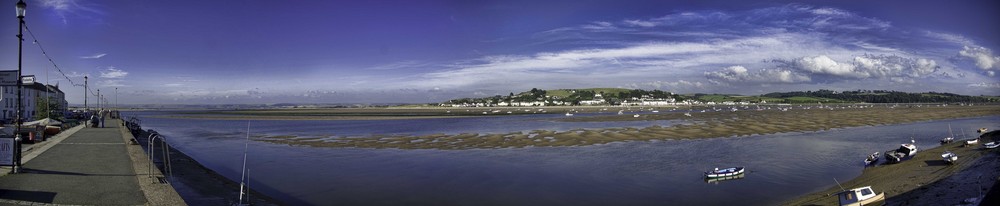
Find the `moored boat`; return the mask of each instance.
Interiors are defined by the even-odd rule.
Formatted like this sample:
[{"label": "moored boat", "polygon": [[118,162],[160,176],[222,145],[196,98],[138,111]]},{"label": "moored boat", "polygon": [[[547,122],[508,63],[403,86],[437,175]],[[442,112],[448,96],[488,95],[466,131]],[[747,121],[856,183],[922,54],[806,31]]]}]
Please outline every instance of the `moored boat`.
[{"label": "moored boat", "polygon": [[949,137],[951,136],[947,137],[946,137],[940,140],[941,144],[945,144],[950,143],[954,141],[954,137]]},{"label": "moored boat", "polygon": [[885,193],[876,193],[872,190],[871,186],[865,186],[844,191],[839,193],[839,202],[841,206],[858,206],[869,205],[881,201],[885,201]]},{"label": "moored boat", "polygon": [[1000,141],[995,141],[993,142],[989,142],[984,144],[984,147],[988,149],[998,148],[996,147],[1000,146]]},{"label": "moored boat", "polygon": [[953,164],[958,160],[958,155],[949,151],[945,151],[941,156],[946,163]]},{"label": "moored boat", "polygon": [[706,179],[707,178],[717,178],[735,176],[739,175],[744,173],[744,167],[732,167],[730,168],[722,168],[724,169],[715,168],[714,170],[705,172]]},{"label": "moored boat", "polygon": [[906,158],[914,156],[917,151],[917,147],[913,144],[901,144],[901,147],[895,150],[890,150],[885,152],[885,156],[887,161],[891,163],[896,163],[905,160]]},{"label": "moored boat", "polygon": [[733,176],[731,176],[715,178],[706,178],[703,180],[707,183],[714,183],[718,184],[720,182],[730,180],[735,180],[742,179],[745,177],[745,173],[743,173]]},{"label": "moored boat", "polygon": [[988,129],[984,127],[979,129],[976,131],[979,133],[985,133],[989,130]]},{"label": "moored boat", "polygon": [[979,140],[978,138],[974,139],[973,139],[965,141],[965,146],[969,146],[973,145],[978,144]]},{"label": "moored boat", "polygon": [[864,161],[864,162],[866,166],[869,165],[876,163],[879,159],[879,152],[874,152],[874,153],[869,155]]}]

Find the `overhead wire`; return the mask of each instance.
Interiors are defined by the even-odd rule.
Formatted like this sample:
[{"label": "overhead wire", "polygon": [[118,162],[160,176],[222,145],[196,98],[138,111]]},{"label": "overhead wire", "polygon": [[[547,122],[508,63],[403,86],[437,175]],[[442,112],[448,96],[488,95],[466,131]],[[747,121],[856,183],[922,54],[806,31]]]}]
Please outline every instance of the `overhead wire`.
[{"label": "overhead wire", "polygon": [[63,71],[61,69],[56,63],[51,56],[49,56],[44,48],[33,33],[25,23],[24,28],[32,39],[33,44],[35,44],[40,50],[43,55],[61,75],[68,81],[69,81],[72,86],[86,87],[89,93],[94,96],[99,96],[95,92],[85,85],[74,82],[72,78]]}]

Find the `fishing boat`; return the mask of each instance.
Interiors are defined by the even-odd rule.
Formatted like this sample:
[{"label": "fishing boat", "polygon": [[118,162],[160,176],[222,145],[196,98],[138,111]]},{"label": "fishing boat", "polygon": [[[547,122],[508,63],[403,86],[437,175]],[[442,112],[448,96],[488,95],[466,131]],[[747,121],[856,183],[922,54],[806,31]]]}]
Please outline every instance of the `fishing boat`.
[{"label": "fishing boat", "polygon": [[872,189],[871,186],[866,186],[844,191],[839,193],[839,202],[841,206],[859,206],[868,205],[885,200],[885,192],[876,194]]},{"label": "fishing boat", "polygon": [[733,167],[729,168],[722,168],[724,169],[715,168],[714,170],[705,172],[706,179],[707,178],[718,178],[736,176],[744,173],[744,167]]},{"label": "fishing boat", "polygon": [[1000,141],[992,141],[994,142],[989,142],[984,144],[984,147],[988,149],[993,149],[998,147],[999,145],[1000,147]]},{"label": "fishing boat", "polygon": [[869,165],[876,163],[879,159],[879,152],[874,152],[874,153],[868,156],[864,161],[864,162],[866,166]]},{"label": "fishing boat", "polygon": [[958,155],[949,151],[945,151],[941,156],[946,163],[953,164],[958,160]]},{"label": "fishing boat", "polygon": [[[913,157],[917,151],[917,147],[912,143],[910,144],[901,144],[901,147],[895,150],[890,150],[885,152],[885,156],[887,161],[891,163],[897,163],[906,159]],[[913,142],[913,140],[910,141]]]}]

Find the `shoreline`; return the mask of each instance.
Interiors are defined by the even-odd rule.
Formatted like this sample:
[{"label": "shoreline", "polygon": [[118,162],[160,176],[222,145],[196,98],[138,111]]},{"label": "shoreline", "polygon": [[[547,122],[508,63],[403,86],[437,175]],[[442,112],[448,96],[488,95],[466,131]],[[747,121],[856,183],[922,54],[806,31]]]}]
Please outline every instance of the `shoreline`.
[{"label": "shoreline", "polygon": [[[239,196],[240,183],[229,179],[211,169],[204,167],[201,163],[173,147],[169,149],[173,177],[168,179],[188,205],[232,205]],[[250,188],[248,203],[251,205],[283,205],[283,203],[271,197]],[[140,142],[148,142],[149,132],[143,129],[136,138]],[[159,168],[163,168],[161,159],[157,157],[156,166]],[[162,149],[158,143],[153,146],[158,152]],[[144,144],[139,144],[143,147],[147,146]]]},{"label": "shoreline", "polygon": [[[845,188],[853,188],[871,185],[876,192],[886,192],[886,205],[911,205],[915,204],[930,205],[950,205],[963,204],[962,201],[969,198],[983,198],[979,193],[986,194],[990,188],[997,184],[1000,173],[994,172],[1000,169],[999,149],[984,149],[982,143],[1000,140],[1000,132],[994,131],[982,135],[979,144],[963,148],[964,140],[959,140],[927,150],[919,151],[912,159],[894,164],[879,164],[873,167],[866,167],[861,175],[850,180],[839,183]],[[834,184],[829,188],[803,195],[782,203],[782,205],[837,205],[837,198],[835,194],[841,190],[840,186]],[[950,151],[959,155],[958,163],[951,165],[944,162],[940,156],[945,151]]]}]

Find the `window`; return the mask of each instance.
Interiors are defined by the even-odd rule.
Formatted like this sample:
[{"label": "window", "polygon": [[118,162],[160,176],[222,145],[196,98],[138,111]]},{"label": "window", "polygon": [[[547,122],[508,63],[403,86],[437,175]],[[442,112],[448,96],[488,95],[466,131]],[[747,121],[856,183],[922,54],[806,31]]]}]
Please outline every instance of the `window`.
[{"label": "window", "polygon": [[861,190],[861,195],[864,196],[868,196],[872,194],[873,194],[873,193],[870,188],[866,188]]}]

